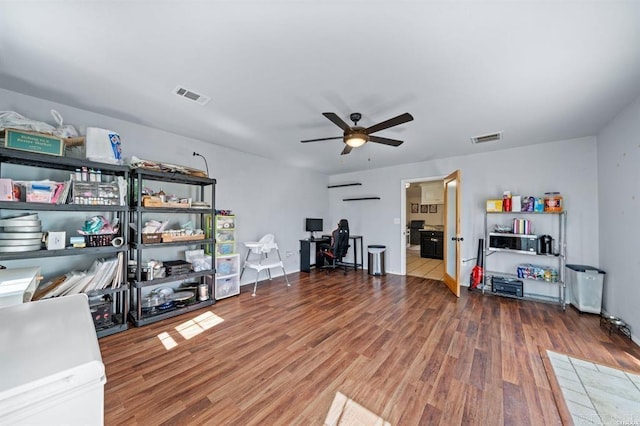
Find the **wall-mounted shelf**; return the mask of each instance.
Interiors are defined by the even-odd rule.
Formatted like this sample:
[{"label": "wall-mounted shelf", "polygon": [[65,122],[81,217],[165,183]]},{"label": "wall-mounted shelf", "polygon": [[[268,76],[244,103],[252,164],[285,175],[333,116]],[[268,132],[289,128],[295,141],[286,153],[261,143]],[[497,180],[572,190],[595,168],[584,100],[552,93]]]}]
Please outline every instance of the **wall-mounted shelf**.
[{"label": "wall-mounted shelf", "polygon": [[336,188],[341,187],[356,186],[360,186],[363,184],[361,183],[354,182],[354,183],[336,184],[332,185],[328,185],[327,188]]},{"label": "wall-mounted shelf", "polygon": [[359,197],[357,198],[344,198],[343,201],[352,201],[369,200],[380,200],[380,197]]}]

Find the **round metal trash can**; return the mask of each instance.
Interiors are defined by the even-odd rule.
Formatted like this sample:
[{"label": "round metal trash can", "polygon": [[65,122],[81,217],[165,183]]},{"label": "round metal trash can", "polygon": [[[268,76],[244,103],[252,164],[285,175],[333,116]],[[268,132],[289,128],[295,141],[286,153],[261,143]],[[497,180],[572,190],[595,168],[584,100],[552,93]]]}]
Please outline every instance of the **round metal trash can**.
[{"label": "round metal trash can", "polygon": [[368,274],[370,275],[379,276],[386,275],[385,268],[385,254],[386,246],[382,245],[368,245]]}]

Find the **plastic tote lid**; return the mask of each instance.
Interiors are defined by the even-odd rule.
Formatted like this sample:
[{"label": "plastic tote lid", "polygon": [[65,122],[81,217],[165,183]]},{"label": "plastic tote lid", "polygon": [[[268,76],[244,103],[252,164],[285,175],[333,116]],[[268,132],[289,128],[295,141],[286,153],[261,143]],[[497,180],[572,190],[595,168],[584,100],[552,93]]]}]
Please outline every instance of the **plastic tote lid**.
[{"label": "plastic tote lid", "polygon": [[602,274],[606,274],[606,272],[598,268],[586,265],[568,264],[567,263],[566,267],[575,271],[580,272],[590,272],[594,273],[596,272]]}]

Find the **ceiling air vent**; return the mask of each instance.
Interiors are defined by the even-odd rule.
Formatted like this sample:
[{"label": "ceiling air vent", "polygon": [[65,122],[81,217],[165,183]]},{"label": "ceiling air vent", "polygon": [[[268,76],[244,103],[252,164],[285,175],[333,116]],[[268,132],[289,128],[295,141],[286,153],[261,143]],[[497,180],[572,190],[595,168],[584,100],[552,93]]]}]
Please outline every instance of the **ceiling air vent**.
[{"label": "ceiling air vent", "polygon": [[181,97],[194,101],[200,105],[204,105],[209,102],[211,98],[207,96],[199,94],[195,92],[185,88],[182,86],[177,86],[173,91],[173,93]]},{"label": "ceiling air vent", "polygon": [[502,136],[502,132],[498,132],[496,133],[479,136],[473,137],[471,139],[472,143],[477,144],[489,142],[494,141],[501,140]]}]

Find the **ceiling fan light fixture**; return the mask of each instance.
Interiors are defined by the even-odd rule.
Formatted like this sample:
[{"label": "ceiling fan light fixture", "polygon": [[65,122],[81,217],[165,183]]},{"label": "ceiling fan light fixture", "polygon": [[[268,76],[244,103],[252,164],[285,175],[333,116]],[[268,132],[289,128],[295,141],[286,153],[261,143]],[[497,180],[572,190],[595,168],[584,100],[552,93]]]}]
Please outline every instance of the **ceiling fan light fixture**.
[{"label": "ceiling fan light fixture", "polygon": [[353,148],[359,147],[365,144],[369,139],[369,137],[364,128],[356,127],[349,130],[349,132],[345,132],[344,141],[347,145]]},{"label": "ceiling fan light fixture", "polygon": [[354,126],[350,126],[341,119],[337,114],[330,112],[326,112],[322,114],[337,126],[341,128],[344,132],[342,137],[333,137],[305,140],[299,141],[302,143],[341,139],[346,146],[342,150],[341,155],[349,154],[353,148],[360,147],[369,142],[396,147],[401,145],[403,141],[370,134],[414,120],[410,113],[405,113],[365,128],[356,124],[362,117],[360,113],[353,113],[349,116],[354,123]]},{"label": "ceiling fan light fixture", "polygon": [[367,142],[365,135],[352,135],[347,138],[345,143],[350,146],[354,148],[359,147],[363,145]]}]

